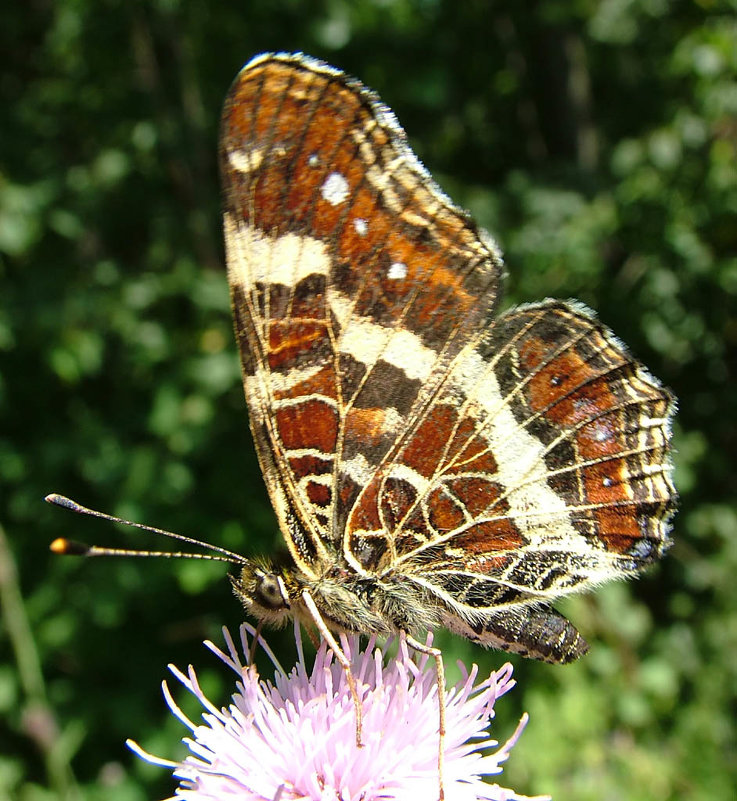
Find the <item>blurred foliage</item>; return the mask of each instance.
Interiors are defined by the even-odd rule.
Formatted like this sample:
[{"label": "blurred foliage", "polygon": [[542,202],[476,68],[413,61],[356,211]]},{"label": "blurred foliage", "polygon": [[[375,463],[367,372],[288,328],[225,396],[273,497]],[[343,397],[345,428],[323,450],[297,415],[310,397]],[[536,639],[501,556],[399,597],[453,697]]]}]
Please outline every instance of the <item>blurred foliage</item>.
[{"label": "blurred foliage", "polygon": [[[497,236],[506,252],[510,301],[576,296],[592,307],[681,399],[676,431],[677,482],[683,498],[672,551],[660,566],[634,585],[609,587],[561,605],[593,644],[590,656],[566,669],[515,660],[520,689],[500,704],[497,737],[506,738],[522,708],[532,713],[527,731],[511,759],[503,783],[563,799],[733,799],[737,778],[735,727],[737,675],[737,424],[737,4],[718,0],[365,0],[298,0],[207,3],[203,0],[34,0],[4,4],[0,13],[2,128],[0,135],[0,594],[0,798],[137,800],[171,793],[167,772],[141,764],[122,745],[129,736],[160,755],[177,756],[183,729],[166,712],[158,688],[168,662],[197,665],[215,696],[226,700],[223,678],[198,642],[242,618],[218,565],[125,560],[87,563],[50,556],[46,543],[60,535],[112,545],[159,547],[147,537],[42,505],[47,491],[64,492],[85,503],[249,553],[274,550],[279,541],[248,433],[224,277],[216,164],[218,107],[241,63],[262,50],[304,50],[358,75],[396,110],[420,156],[447,190]],[[488,669],[505,660],[442,634],[445,651]],[[270,638],[288,664],[295,646],[276,632]]]}]

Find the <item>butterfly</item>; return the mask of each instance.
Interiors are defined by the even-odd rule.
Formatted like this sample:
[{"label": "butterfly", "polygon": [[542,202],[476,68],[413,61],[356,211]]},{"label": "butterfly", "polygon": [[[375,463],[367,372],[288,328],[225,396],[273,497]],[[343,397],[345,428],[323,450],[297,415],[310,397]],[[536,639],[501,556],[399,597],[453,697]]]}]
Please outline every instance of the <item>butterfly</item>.
[{"label": "butterfly", "polygon": [[[671,543],[669,525],[677,503],[669,451],[675,399],[582,303],[549,299],[500,312],[503,261],[494,240],[444,194],[412,152],[397,119],[372,91],[333,67],[302,54],[262,54],[243,67],[227,95],[222,116],[220,153],[228,279],[250,424],[262,472],[290,558],[283,562],[256,561],[208,544],[218,555],[202,557],[238,563],[241,572],[230,580],[246,610],[261,621],[279,625],[294,617],[318,628],[345,669],[354,700],[357,744],[361,744],[361,705],[356,681],[334,633],[402,634],[413,648],[435,657],[438,676],[439,725],[439,796],[443,798],[444,675],[441,652],[414,636],[443,627],[479,644],[554,663],[567,663],[586,653],[587,643],[572,624],[552,607],[553,600],[610,580],[630,577],[662,556]],[[89,546],[61,539],[51,545],[56,552],[83,555],[157,555]],[[116,520],[56,494],[46,500],[86,514]],[[133,524],[187,542],[204,545],[187,537]]]},{"label": "butterfly", "polygon": [[495,242],[443,193],[410,149],[396,117],[371,90],[331,66],[301,54],[263,54],[250,61],[238,75],[224,103],[220,143],[228,279],[252,433],[263,475],[290,557],[286,565],[247,561],[232,582],[236,594],[253,616],[278,625],[291,617],[318,622],[319,630],[383,634],[446,628],[479,644],[554,663],[572,662],[588,649],[582,636],[551,604],[556,598],[636,573],[665,553],[676,499],[669,457],[674,398],[581,303],[547,300],[499,312],[503,263]]}]

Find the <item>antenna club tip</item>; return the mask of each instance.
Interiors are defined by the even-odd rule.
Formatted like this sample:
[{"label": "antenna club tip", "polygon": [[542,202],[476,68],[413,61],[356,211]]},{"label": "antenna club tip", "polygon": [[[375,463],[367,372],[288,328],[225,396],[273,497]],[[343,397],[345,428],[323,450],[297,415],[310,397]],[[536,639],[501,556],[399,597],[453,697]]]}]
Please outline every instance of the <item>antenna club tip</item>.
[{"label": "antenna club tip", "polygon": [[86,555],[89,551],[89,546],[63,538],[56,538],[50,545],[50,550],[54,553],[64,555],[72,555],[79,556]]},{"label": "antenna club tip", "polygon": [[77,503],[62,495],[55,493],[50,493],[44,497],[45,502],[65,508],[75,511],[83,509]]}]

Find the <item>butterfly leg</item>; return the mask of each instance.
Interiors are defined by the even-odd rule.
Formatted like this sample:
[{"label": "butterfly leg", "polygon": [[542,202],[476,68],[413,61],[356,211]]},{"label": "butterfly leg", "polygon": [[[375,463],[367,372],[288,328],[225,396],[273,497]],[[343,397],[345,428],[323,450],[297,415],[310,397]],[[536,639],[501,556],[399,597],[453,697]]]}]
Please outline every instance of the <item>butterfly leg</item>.
[{"label": "butterfly leg", "polygon": [[320,633],[328,644],[345,673],[348,685],[354,705],[356,724],[356,744],[359,748],[363,746],[362,739],[362,705],[358,693],[356,682],[351,669],[351,663],[323,619],[311,595],[307,590],[302,590],[302,599]]},{"label": "butterfly leg", "polygon": [[260,639],[263,626],[263,621],[259,620],[256,627],[253,637],[252,637],[248,655],[248,664],[253,665],[258,644]]},{"label": "butterfly leg", "polygon": [[439,709],[438,767],[439,787],[439,800],[443,801],[445,796],[444,789],[444,743],[446,731],[446,709],[444,664],[441,650],[422,643],[405,633],[405,640],[408,646],[418,652],[432,657],[435,661],[436,667],[437,689]]}]

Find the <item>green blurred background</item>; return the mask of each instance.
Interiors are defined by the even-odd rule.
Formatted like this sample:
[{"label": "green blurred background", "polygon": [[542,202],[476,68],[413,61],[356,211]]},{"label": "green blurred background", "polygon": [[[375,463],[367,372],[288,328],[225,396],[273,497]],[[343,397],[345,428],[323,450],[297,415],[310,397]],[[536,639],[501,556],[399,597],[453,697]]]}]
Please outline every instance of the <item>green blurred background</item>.
[{"label": "green blurred background", "polygon": [[[199,642],[242,620],[221,566],[195,562],[83,561],[51,556],[47,544],[58,535],[127,547],[159,547],[152,538],[48,507],[41,500],[50,490],[69,494],[84,503],[250,553],[272,551],[279,540],[248,432],[225,285],[216,162],[218,120],[222,98],[240,66],[260,50],[305,50],[357,75],[395,109],[419,155],[446,190],[498,238],[507,256],[509,302],[571,296],[587,302],[680,398],[675,477],[683,499],[672,550],[662,564],[636,583],[612,586],[561,605],[593,645],[589,657],[562,669],[513,658],[520,687],[500,703],[496,734],[505,740],[523,709],[532,719],[501,780],[523,793],[552,793],[557,799],[734,799],[737,782],[735,731],[737,675],[737,425],[737,4],[715,0],[463,0],[250,0],[238,3],[201,0],[33,0],[4,4],[0,13],[0,100],[0,602],[0,799],[154,799],[174,790],[166,772],[140,763],[122,744],[130,736],[161,756],[182,756],[183,727],[168,715],[159,691],[168,662],[194,663],[215,702],[225,703],[230,680]],[[506,659],[442,635],[449,663],[458,657],[489,670]],[[287,665],[295,658],[290,632],[269,636]]]}]

